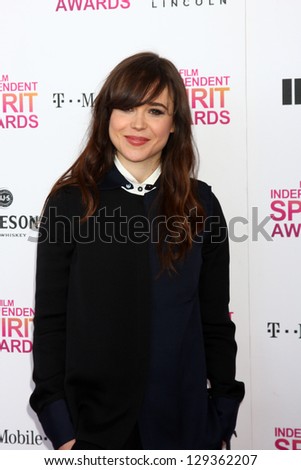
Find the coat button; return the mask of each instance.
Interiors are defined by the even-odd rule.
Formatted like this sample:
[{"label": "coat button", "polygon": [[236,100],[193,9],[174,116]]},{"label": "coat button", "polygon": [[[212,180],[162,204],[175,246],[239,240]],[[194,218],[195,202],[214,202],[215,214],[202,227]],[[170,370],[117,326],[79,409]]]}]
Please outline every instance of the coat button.
[{"label": "coat button", "polygon": [[137,188],[139,192],[143,191],[143,187],[141,186],[140,186]]}]

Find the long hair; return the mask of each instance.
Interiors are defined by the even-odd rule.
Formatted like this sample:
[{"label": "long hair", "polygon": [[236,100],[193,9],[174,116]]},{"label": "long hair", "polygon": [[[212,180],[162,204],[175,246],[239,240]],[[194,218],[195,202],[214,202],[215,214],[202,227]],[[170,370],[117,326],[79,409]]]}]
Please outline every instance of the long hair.
[{"label": "long hair", "polygon": [[[95,212],[99,203],[99,193],[97,185],[113,164],[115,149],[109,137],[109,121],[113,109],[129,109],[151,102],[167,88],[174,105],[174,132],[170,134],[169,138],[161,154],[161,170],[160,187],[158,197],[158,207],[166,222],[160,225],[160,234],[158,246],[162,269],[168,269],[174,272],[174,262],[178,259],[182,259],[192,246],[193,238],[202,226],[200,223],[197,231],[196,216],[204,216],[204,210],[197,196],[194,175],[196,163],[196,151],[193,140],[191,126],[191,113],[184,83],[178,71],[172,62],[151,52],[142,52],[129,57],[120,62],[110,73],[104,83],[94,102],[92,119],[85,148],[71,167],[60,177],[51,190],[49,197],[66,185],[75,185],[80,188],[85,209],[84,221]],[[166,242],[166,238],[171,231],[170,224],[171,219],[173,227],[180,226],[181,236],[177,243]]]}]

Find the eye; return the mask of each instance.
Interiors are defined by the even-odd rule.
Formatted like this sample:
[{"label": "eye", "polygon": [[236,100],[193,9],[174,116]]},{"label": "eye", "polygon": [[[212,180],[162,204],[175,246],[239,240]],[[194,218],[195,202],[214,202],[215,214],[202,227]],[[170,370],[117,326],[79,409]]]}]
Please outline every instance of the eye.
[{"label": "eye", "polygon": [[150,114],[157,116],[165,114],[164,111],[158,108],[150,108],[149,111]]}]

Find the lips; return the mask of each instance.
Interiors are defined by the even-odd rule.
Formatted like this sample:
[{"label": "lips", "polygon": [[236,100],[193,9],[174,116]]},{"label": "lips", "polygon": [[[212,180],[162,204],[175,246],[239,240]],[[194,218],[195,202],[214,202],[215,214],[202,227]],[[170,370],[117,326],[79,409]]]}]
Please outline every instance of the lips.
[{"label": "lips", "polygon": [[125,137],[128,143],[134,146],[141,146],[147,143],[150,139],[140,136],[127,135]]}]

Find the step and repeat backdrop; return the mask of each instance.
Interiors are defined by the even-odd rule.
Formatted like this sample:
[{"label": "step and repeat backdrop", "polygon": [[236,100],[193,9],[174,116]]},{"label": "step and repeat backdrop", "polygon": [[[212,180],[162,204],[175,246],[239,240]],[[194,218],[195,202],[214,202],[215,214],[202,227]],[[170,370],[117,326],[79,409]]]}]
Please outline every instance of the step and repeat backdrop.
[{"label": "step and repeat backdrop", "polygon": [[199,178],[210,184],[221,202],[228,222],[231,247],[231,313],[237,329],[238,356],[236,377],[246,383],[246,396],[241,406],[237,427],[237,437],[232,440],[233,449],[301,450],[301,378],[300,374],[301,344],[301,298],[300,279],[301,251],[301,56],[300,0],[15,0],[11,2],[0,0],[0,264],[0,449],[46,449],[51,448],[28,402],[32,389],[32,341],[34,310],[34,286],[37,232],[35,226],[48,192],[55,181],[77,157],[83,145],[94,99],[109,71],[122,59],[137,52],[151,50],[172,60],[180,71],[187,90],[192,114],[192,125],[199,152]]}]

